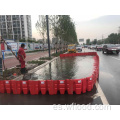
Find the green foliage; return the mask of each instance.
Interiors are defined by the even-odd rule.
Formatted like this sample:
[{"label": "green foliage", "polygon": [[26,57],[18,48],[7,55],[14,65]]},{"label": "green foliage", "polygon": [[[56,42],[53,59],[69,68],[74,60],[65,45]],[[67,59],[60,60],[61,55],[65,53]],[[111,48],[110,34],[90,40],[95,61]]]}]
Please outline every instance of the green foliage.
[{"label": "green foliage", "polygon": [[25,39],[21,39],[21,40],[18,41],[20,42],[26,42],[26,40]]},{"label": "green foliage", "polygon": [[120,34],[115,33],[111,33],[111,34],[107,36],[109,37],[103,40],[100,40],[96,43],[99,44],[120,44]]},{"label": "green foliage", "polygon": [[77,40],[77,36],[75,28],[75,24],[74,23],[70,17],[69,15],[59,15],[58,24],[59,25],[54,28],[54,35],[60,39],[61,39],[68,43],[78,43]]},{"label": "green foliage", "polygon": [[[49,18],[49,26],[50,30],[49,28],[50,32],[54,35],[53,36],[57,38],[56,44],[57,43],[58,43],[62,42],[70,44],[71,43],[78,44],[76,31],[75,28],[75,24],[72,20],[69,15],[50,15]],[[45,16],[41,16],[40,15],[39,20],[38,22],[37,20],[36,27],[38,31],[42,37],[44,39],[45,39],[46,33],[46,20]]]},{"label": "green foliage", "polygon": [[26,53],[30,53],[43,51],[48,51],[46,50],[34,50],[32,51],[26,51]]},{"label": "green foliage", "polygon": [[93,45],[97,44],[97,39],[95,39],[90,43],[93,44],[95,44]]},{"label": "green foliage", "polygon": [[120,44],[120,32],[119,34],[115,33],[112,33],[109,35],[108,36],[106,39],[100,40],[94,39],[91,43],[89,38],[88,40],[87,38],[86,43],[87,45],[94,44],[99,44],[97,45],[104,44]]},{"label": "green foliage", "polygon": [[87,45],[90,45],[91,44],[90,39],[87,39],[86,42]]},{"label": "green foliage", "polygon": [[29,64],[35,64],[40,65],[46,62],[44,61],[35,61],[34,60],[26,62]]},{"label": "green foliage", "polygon": [[51,60],[53,58],[47,57],[41,57],[40,60]]},{"label": "green foliage", "polygon": [[29,40],[22,39],[18,41],[21,42],[27,42],[34,43],[38,43],[40,41],[32,40],[27,39]]}]

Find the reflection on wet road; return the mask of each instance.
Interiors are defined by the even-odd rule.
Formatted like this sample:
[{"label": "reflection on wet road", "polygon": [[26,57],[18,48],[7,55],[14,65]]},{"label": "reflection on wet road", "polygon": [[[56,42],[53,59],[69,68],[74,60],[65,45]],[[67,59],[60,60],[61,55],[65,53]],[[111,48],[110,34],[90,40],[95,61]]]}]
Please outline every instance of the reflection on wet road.
[{"label": "reflection on wet road", "polygon": [[120,55],[112,54],[104,54],[101,52],[97,52],[98,56],[99,54],[100,60],[100,68],[99,79],[99,83],[109,103],[109,104],[116,105],[120,105],[120,94],[119,96],[120,90],[120,86],[119,88],[120,84],[120,61],[117,59],[120,59]]}]

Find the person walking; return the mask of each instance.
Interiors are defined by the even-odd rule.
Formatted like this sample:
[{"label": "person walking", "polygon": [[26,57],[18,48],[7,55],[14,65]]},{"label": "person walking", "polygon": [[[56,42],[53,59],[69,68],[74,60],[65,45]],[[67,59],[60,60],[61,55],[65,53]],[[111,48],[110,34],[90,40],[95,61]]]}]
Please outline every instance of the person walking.
[{"label": "person walking", "polygon": [[25,61],[26,55],[24,50],[25,46],[25,44],[21,44],[21,46],[18,51],[18,58],[21,65],[21,74],[25,75],[27,72],[26,68],[25,67]]}]

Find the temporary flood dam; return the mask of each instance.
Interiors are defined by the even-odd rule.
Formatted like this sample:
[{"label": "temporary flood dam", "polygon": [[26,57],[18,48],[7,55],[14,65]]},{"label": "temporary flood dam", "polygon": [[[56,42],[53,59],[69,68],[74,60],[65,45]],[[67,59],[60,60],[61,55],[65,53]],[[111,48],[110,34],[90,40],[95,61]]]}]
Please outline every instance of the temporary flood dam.
[{"label": "temporary flood dam", "polygon": [[35,95],[40,93],[44,95],[45,94],[48,92],[50,95],[54,95],[58,93],[59,90],[60,94],[65,94],[65,92],[66,90],[68,94],[73,94],[74,91],[77,94],[86,93],[87,91],[91,91],[99,76],[99,57],[96,52],[88,52],[86,53],[75,53],[61,54],[59,58],[47,65],[37,71],[32,75],[31,80],[26,80],[28,81],[22,80],[1,80],[0,83],[0,93],[3,93],[8,92],[6,93],[20,94],[23,92],[24,94],[28,94],[30,91],[30,94]]}]

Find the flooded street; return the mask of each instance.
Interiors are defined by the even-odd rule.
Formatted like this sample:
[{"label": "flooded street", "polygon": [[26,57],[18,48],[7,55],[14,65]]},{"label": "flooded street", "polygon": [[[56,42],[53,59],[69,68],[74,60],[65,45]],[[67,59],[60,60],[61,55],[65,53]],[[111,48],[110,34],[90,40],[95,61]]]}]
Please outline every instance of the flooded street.
[{"label": "flooded street", "polygon": [[87,77],[91,75],[93,70],[93,65],[94,61],[93,56],[77,56],[73,57],[69,57],[63,58],[59,58],[47,65],[42,68],[34,73],[31,77],[31,80],[50,80],[48,79],[56,80],[73,79],[78,79]]}]

